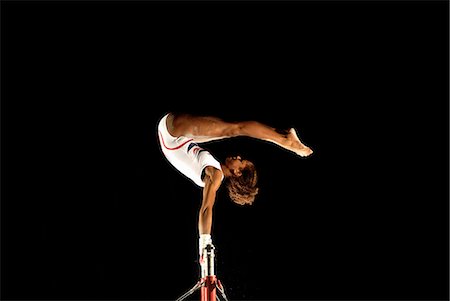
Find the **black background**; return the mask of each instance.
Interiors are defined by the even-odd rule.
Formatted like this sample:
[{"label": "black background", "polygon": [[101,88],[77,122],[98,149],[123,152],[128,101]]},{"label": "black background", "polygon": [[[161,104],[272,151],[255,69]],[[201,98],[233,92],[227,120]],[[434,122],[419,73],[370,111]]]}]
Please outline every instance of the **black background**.
[{"label": "black background", "polygon": [[213,240],[217,248],[216,273],[224,284],[229,300],[431,300],[448,298],[448,1],[304,2],[2,2],[2,269],[2,299],[55,299],[174,300],[196,283],[199,275],[197,261],[197,214],[202,191],[175,171],[161,155],[156,138],[156,122],[168,110],[219,116],[230,120],[256,120],[281,128],[295,127],[315,152],[310,158],[299,158],[273,145],[242,137],[205,145],[220,161],[230,154],[239,154],[255,162],[259,172],[260,194],[254,206],[243,208],[231,203],[221,188],[214,210]]}]

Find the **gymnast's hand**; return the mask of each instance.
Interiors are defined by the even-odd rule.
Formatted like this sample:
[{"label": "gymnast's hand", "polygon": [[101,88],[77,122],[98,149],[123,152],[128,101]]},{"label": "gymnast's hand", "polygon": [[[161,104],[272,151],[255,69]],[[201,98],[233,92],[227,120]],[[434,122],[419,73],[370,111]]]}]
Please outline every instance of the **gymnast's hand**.
[{"label": "gymnast's hand", "polygon": [[214,246],[212,242],[212,239],[210,234],[201,234],[199,238],[199,261],[201,265],[204,261],[204,256],[206,253],[206,249],[208,245],[212,246],[213,249],[214,247]]}]

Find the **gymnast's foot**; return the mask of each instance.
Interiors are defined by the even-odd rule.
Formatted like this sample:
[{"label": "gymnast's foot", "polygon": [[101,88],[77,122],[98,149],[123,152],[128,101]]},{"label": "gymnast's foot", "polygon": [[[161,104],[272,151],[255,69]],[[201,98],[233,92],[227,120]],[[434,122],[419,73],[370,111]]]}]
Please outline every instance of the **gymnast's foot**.
[{"label": "gymnast's foot", "polygon": [[287,139],[286,148],[303,157],[307,157],[313,153],[312,149],[302,143],[298,137],[298,136],[294,128],[291,128],[287,134],[286,137]]}]

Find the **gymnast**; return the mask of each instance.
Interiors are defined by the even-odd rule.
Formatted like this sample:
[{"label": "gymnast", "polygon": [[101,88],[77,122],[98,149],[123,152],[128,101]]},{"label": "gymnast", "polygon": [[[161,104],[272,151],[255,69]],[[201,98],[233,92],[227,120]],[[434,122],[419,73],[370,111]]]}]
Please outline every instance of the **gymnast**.
[{"label": "gymnast", "polygon": [[313,153],[312,149],[301,142],[294,128],[283,131],[254,120],[229,122],[213,116],[199,116],[183,113],[167,113],[158,122],[158,133],[161,150],[167,160],[178,170],[202,189],[203,196],[198,217],[199,245],[199,255],[200,265],[203,261],[203,252],[208,245],[212,245],[211,229],[212,225],[213,208],[216,198],[216,193],[223,182],[230,198],[235,203],[241,205],[252,205],[258,192],[256,168],[253,163],[238,156],[229,156],[221,163],[207,150],[202,147],[201,143],[241,136],[254,138],[272,143],[301,157],[308,157]]}]

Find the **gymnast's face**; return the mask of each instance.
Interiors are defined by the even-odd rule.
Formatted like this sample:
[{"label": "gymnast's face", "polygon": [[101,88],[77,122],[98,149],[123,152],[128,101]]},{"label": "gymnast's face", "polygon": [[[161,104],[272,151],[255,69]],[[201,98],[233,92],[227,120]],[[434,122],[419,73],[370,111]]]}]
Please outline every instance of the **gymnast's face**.
[{"label": "gymnast's face", "polygon": [[249,162],[248,160],[244,160],[239,156],[234,156],[232,157],[227,157],[225,160],[225,165],[234,175],[238,176],[242,175],[241,170],[245,168]]}]

